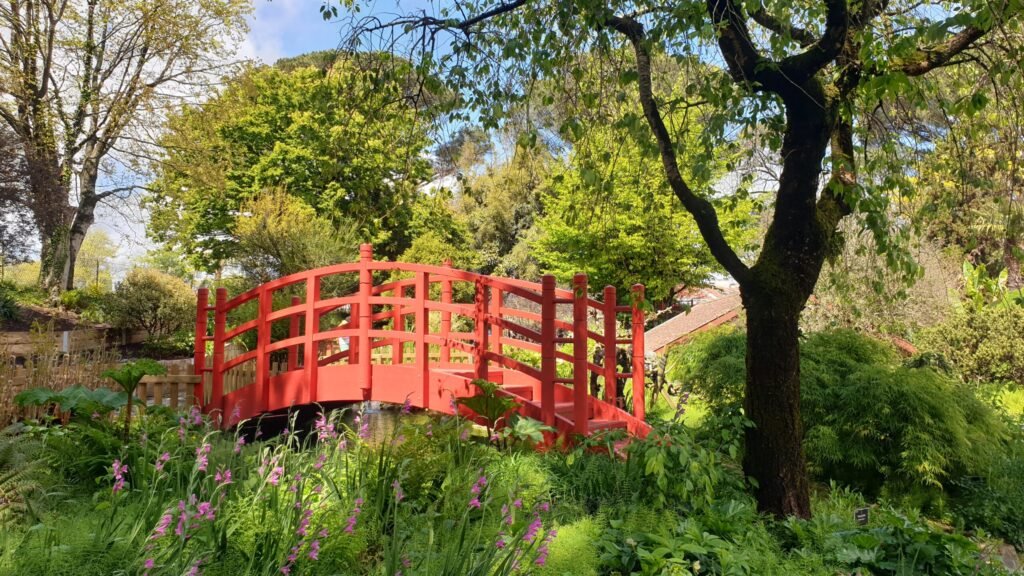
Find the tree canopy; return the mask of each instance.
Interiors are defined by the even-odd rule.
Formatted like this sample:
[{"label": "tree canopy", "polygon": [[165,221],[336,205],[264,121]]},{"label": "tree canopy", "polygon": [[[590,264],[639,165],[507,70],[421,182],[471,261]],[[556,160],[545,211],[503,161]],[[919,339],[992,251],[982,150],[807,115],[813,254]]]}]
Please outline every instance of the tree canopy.
[{"label": "tree canopy", "polygon": [[232,256],[237,246],[236,227],[242,205],[272,187],[298,198],[335,226],[351,224],[359,240],[376,243],[378,253],[394,257],[412,242],[407,230],[416,189],[429,175],[429,164],[422,154],[428,142],[420,110],[407,98],[401,68],[363,67],[354,60],[339,58],[328,68],[301,66],[286,70],[275,67],[251,68],[229,82],[224,91],[203,105],[183,108],[170,119],[162,144],[166,152],[156,167],[157,176],[147,203],[152,213],[150,233],[156,240],[179,246],[201,266],[211,271]]}]

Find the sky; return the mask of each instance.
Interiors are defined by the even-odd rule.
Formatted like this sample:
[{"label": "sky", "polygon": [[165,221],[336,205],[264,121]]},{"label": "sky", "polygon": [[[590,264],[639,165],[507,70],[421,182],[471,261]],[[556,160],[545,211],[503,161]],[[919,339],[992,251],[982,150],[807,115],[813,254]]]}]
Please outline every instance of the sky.
[{"label": "sky", "polygon": [[[250,19],[248,35],[239,48],[238,57],[271,64],[280,58],[295,56],[312,51],[334,49],[339,46],[341,25],[323,21],[318,11],[320,0],[254,0],[254,12]],[[146,216],[136,205],[104,206],[99,211],[95,228],[104,230],[118,247],[118,253],[113,264],[114,277],[120,277],[130,269],[134,260],[146,253],[152,246],[145,236],[145,224]],[[399,0],[381,0],[374,4],[371,11],[382,15],[397,12]]]}]

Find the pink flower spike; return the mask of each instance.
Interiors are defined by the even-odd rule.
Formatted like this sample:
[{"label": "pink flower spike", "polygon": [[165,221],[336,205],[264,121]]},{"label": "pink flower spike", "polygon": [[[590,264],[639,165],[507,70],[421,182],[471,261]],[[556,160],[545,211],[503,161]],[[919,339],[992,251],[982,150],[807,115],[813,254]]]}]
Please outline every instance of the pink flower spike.
[{"label": "pink flower spike", "polygon": [[478,498],[475,497],[469,501],[469,507],[478,509],[481,507],[481,503]]}]

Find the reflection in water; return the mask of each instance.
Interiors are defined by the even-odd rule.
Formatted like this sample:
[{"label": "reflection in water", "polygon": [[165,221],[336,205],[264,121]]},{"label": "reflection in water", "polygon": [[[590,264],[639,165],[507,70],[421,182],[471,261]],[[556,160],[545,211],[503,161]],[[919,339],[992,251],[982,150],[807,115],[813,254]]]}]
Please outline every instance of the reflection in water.
[{"label": "reflection in water", "polygon": [[396,429],[400,426],[425,427],[431,418],[430,413],[424,411],[416,410],[408,414],[403,414],[400,406],[375,402],[366,402],[359,404],[354,404],[346,408],[341,421],[354,430],[358,431],[358,426],[353,422],[361,407],[368,426],[370,444],[378,444],[389,439],[396,433]]}]

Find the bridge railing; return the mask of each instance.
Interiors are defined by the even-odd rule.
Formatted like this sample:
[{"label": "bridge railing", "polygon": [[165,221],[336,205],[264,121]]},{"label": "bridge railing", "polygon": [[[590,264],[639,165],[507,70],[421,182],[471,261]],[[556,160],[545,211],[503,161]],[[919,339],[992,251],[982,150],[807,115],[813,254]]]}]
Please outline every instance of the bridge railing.
[{"label": "bridge railing", "polygon": [[[619,305],[615,287],[605,287],[600,301],[589,296],[586,275],[576,274],[570,289],[557,288],[554,276],[544,276],[540,283],[484,275],[444,266],[374,261],[371,245],[362,245],[359,261],[310,270],[276,279],[228,300],[226,289],[218,288],[211,305],[208,290],[200,288],[197,299],[195,373],[209,373],[210,390],[201,385],[197,391],[207,410],[225,410],[225,373],[253,361],[259,411],[271,410],[271,357],[286,358],[287,371],[302,371],[306,402],[318,402],[319,367],[342,362],[357,367],[358,383],[367,399],[373,386],[374,355],[378,363],[390,356],[390,364],[409,364],[408,347],[412,347],[411,362],[422,376],[424,408],[429,408],[429,370],[465,368],[476,378],[488,379],[492,367],[517,371],[539,382],[541,419],[553,427],[556,417],[556,385],[572,387],[574,431],[586,434],[591,407],[589,386],[592,374],[604,382],[604,401],[615,404],[619,380],[632,380],[633,416],[644,419],[643,286],[633,285],[630,305]],[[354,276],[350,292],[322,295],[325,280],[345,275]],[[252,347],[230,358],[225,357],[227,343],[248,336]],[[255,302],[255,316],[228,327],[228,318]],[[347,319],[324,327],[321,322],[332,312],[347,309]],[[273,340],[273,323],[288,320],[287,336]],[[630,348],[630,365],[620,371],[616,350]],[[592,341],[605,350],[601,364],[594,363],[588,346]],[[631,333],[619,337],[619,317],[630,317]],[[347,343],[347,350],[320,352],[323,346]],[[539,366],[524,361],[524,352],[539,355]],[[373,275],[391,272],[390,279],[375,285]],[[467,294],[471,288],[473,302],[460,302],[455,293]],[[559,375],[559,364],[571,365],[571,376]],[[212,341],[212,364],[206,359],[207,343]],[[209,313],[213,314],[212,335],[209,330]],[[591,329],[599,320],[600,332]],[[472,331],[458,329],[471,324]]]}]

